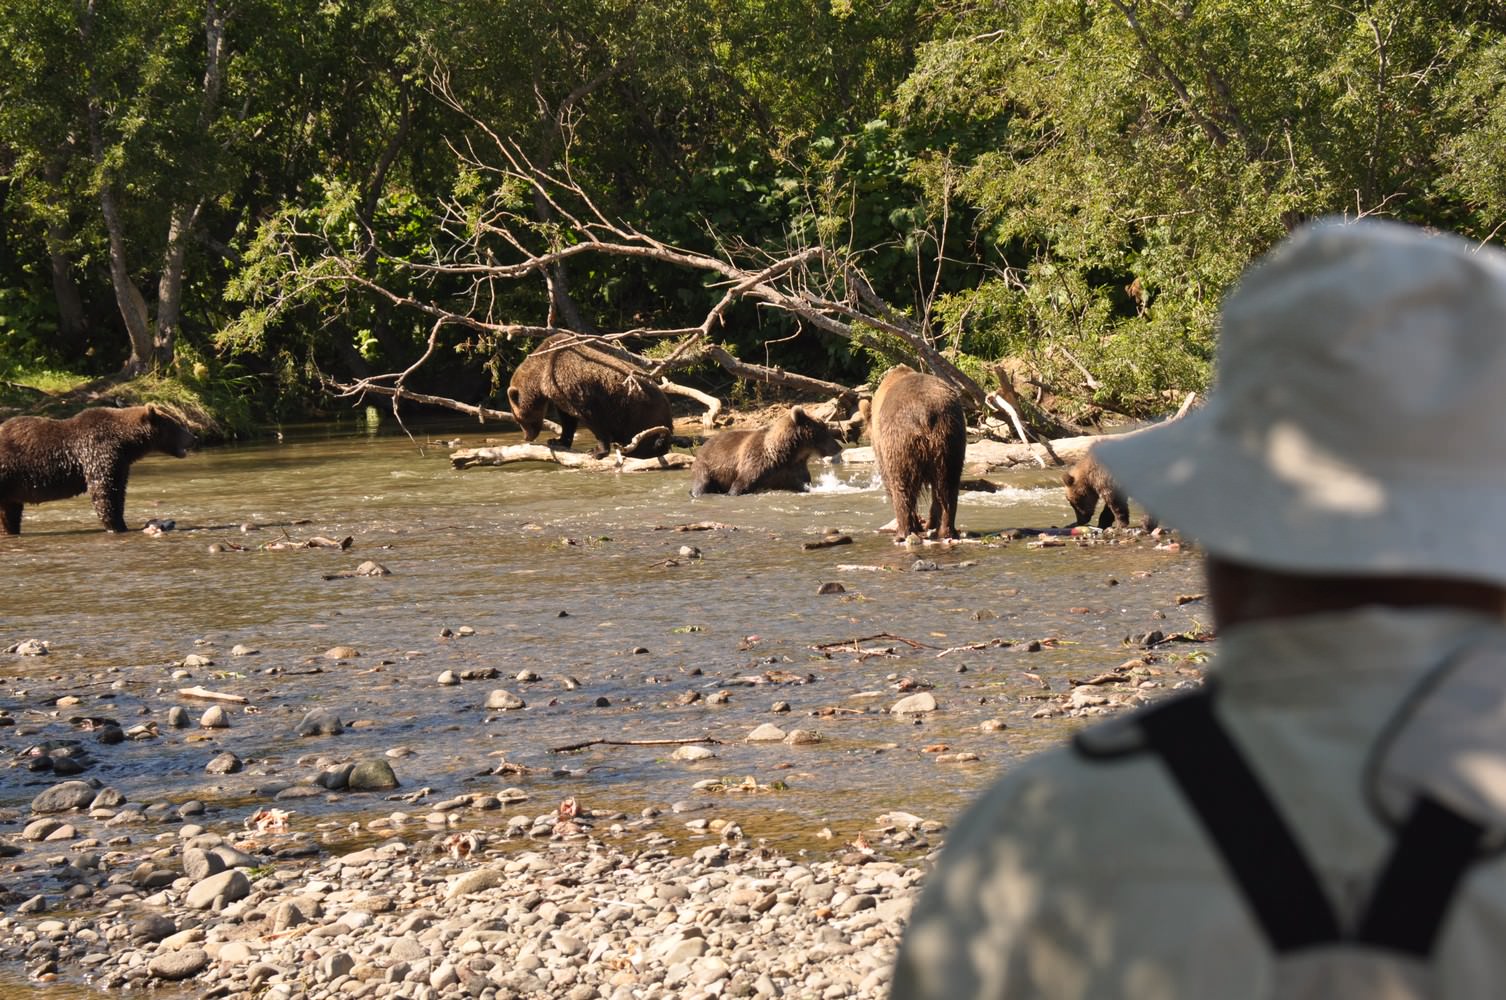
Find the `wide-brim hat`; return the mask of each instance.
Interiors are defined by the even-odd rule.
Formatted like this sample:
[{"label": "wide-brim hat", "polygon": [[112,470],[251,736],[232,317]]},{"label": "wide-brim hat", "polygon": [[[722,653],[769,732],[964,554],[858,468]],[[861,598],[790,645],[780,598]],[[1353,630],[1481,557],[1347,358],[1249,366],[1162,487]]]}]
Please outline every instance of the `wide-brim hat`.
[{"label": "wide-brim hat", "polygon": [[1223,306],[1215,385],[1205,405],[1177,420],[1099,443],[1093,452],[1132,497],[1165,523],[1198,540],[1209,553],[1253,565],[1299,573],[1391,575],[1461,578],[1506,583],[1506,255],[1459,238],[1394,223],[1324,221],[1300,229],[1248,270]]}]

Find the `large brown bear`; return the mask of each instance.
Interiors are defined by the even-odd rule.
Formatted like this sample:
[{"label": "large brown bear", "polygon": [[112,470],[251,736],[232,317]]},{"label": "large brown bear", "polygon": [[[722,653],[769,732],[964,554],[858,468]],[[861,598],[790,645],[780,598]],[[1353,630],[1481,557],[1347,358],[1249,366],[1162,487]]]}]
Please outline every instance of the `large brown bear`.
[{"label": "large brown bear", "polygon": [[[1088,525],[1100,500],[1105,505],[1097,525],[1101,530],[1113,526],[1124,528],[1130,526],[1128,498],[1108,472],[1090,453],[1061,474],[1068,501],[1076,516],[1073,527]],[[1141,521],[1144,528],[1151,531],[1156,525],[1154,519],[1148,515]]]},{"label": "large brown bear", "polygon": [[938,538],[958,538],[955,521],[966,447],[966,422],[961,395],[940,379],[899,364],[886,374],[874,395],[870,412],[870,435],[878,468],[894,509],[898,541],[923,530],[915,509],[922,488],[928,488],[932,499],[927,529]]},{"label": "large brown bear", "polygon": [[672,414],[667,396],[632,363],[592,343],[588,337],[572,334],[553,334],[536,347],[514,370],[507,393],[510,410],[530,443],[538,435],[552,404],[561,428],[560,438],[550,441],[551,446],[570,448],[578,425],[583,423],[598,440],[594,457],[604,457],[614,444],[627,446],[640,432],[661,426],[665,432],[648,436],[625,454],[635,457],[655,457],[667,453],[672,443]]},{"label": "large brown bear", "polygon": [[777,490],[799,491],[811,482],[807,464],[811,458],[840,456],[842,446],[828,425],[795,405],[766,427],[725,431],[713,437],[698,449],[692,468],[691,496],[713,493],[741,494]]},{"label": "large brown bear", "polygon": [[197,444],[194,435],[175,415],[154,404],[121,408],[93,407],[65,420],[27,416],[14,417],[0,424],[0,528],[8,535],[20,534],[23,505],[65,499],[87,491],[101,523],[110,532],[127,532],[123,514],[130,464],[154,450],[182,458]]}]

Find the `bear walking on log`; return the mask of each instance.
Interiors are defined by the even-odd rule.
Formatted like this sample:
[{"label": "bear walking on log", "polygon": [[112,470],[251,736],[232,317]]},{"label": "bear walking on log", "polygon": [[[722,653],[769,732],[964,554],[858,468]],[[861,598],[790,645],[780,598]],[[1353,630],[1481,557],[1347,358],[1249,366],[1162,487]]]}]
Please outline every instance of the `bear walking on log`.
[{"label": "bear walking on log", "polygon": [[14,417],[0,424],[0,529],[6,535],[19,535],[24,505],[51,501],[88,493],[101,523],[109,532],[127,532],[123,515],[127,481],[132,462],[156,450],[182,459],[197,442],[193,434],[176,415],[154,404],[121,408],[95,407],[63,420],[29,416]]},{"label": "bear walking on log", "polygon": [[523,430],[525,441],[532,442],[542,429],[542,423],[552,405],[561,428],[560,437],[548,443],[555,447],[570,449],[578,425],[583,423],[599,443],[592,457],[603,458],[614,444],[628,446],[644,431],[663,427],[663,434],[650,434],[622,453],[631,457],[650,458],[666,454],[672,443],[673,418],[668,397],[632,363],[590,343],[588,336],[555,333],[538,345],[514,370],[507,391],[509,408]]},{"label": "bear walking on log", "polygon": [[843,448],[829,426],[795,405],[766,427],[725,431],[713,437],[698,449],[692,468],[691,496],[713,493],[739,494],[778,490],[800,491],[811,482],[807,462],[816,457],[836,458]]},{"label": "bear walking on log", "polygon": [[[1128,498],[1109,473],[1090,453],[1061,474],[1068,501],[1076,516],[1073,527],[1089,525],[1100,499],[1105,504],[1097,525],[1104,530],[1111,526],[1126,528],[1130,525]],[[1146,531],[1156,527],[1154,519],[1147,515],[1142,522]]]},{"label": "bear walking on log", "polygon": [[887,373],[874,394],[870,412],[870,435],[878,468],[894,509],[897,541],[923,530],[915,509],[922,488],[928,488],[932,496],[927,529],[939,539],[958,537],[955,520],[966,448],[966,424],[961,396],[940,378],[920,373],[900,364]]}]

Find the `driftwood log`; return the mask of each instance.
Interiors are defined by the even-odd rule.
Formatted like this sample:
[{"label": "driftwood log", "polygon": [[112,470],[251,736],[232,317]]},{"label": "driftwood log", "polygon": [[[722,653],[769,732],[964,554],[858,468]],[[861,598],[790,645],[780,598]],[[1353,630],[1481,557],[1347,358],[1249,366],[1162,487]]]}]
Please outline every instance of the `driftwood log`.
[{"label": "driftwood log", "polygon": [[451,453],[452,466],[459,469],[481,466],[497,466],[522,462],[548,462],[571,468],[597,472],[637,472],[689,468],[693,462],[693,455],[674,451],[655,458],[629,458],[615,454],[598,459],[586,453],[557,449],[541,444],[514,444],[502,446],[462,449]]}]

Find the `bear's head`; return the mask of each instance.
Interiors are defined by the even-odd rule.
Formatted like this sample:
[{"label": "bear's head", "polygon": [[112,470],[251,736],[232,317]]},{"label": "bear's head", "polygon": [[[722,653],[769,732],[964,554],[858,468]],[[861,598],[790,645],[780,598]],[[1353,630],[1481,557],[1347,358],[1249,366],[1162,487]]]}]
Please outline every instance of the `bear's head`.
[{"label": "bear's head", "polygon": [[150,441],[153,449],[182,459],[199,444],[197,438],[177,414],[157,404],[147,404],[146,409],[146,418],[150,427]]},{"label": "bear's head", "polygon": [[811,416],[801,406],[794,406],[789,411],[786,418],[805,455],[838,460],[843,448],[832,428],[824,421]]},{"label": "bear's head", "polygon": [[1062,473],[1062,479],[1066,489],[1066,497],[1076,516],[1079,523],[1086,524],[1091,519],[1099,500],[1099,493],[1087,474],[1075,473],[1072,469]]},{"label": "bear's head", "polygon": [[510,385],[507,391],[507,396],[510,412],[522,429],[525,441],[532,442],[543,429],[543,423],[548,407],[548,401],[544,396],[531,392],[526,393],[517,385]]}]

